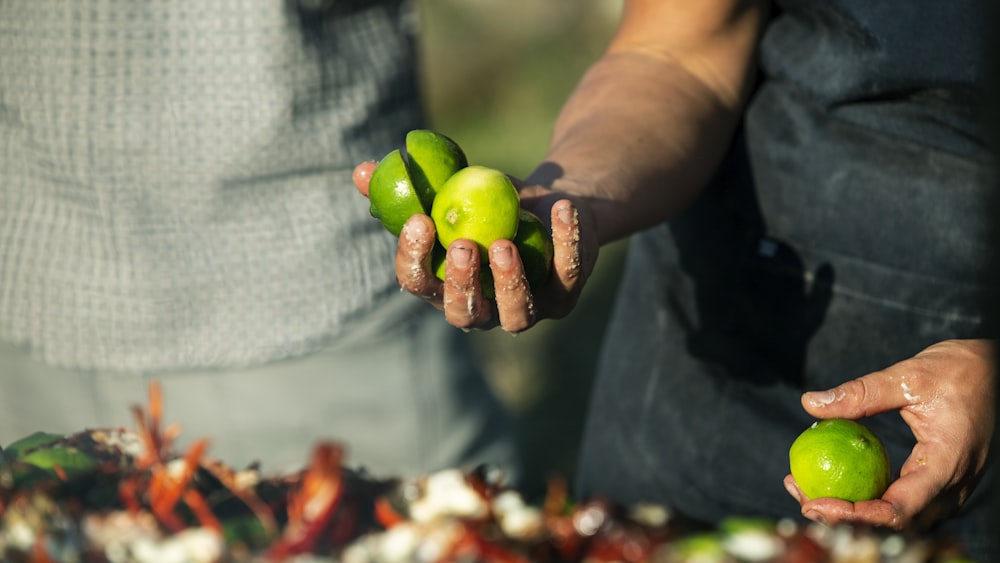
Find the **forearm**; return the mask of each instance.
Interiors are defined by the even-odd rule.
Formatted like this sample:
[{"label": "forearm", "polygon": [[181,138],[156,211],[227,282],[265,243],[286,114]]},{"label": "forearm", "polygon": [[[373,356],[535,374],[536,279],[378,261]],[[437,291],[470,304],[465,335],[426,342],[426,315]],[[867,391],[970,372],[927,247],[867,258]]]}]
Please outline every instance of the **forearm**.
[{"label": "forearm", "polygon": [[[641,55],[621,54],[603,59],[588,73],[559,118],[546,161],[529,180],[578,197],[586,202],[594,216],[600,243],[606,243],[662,221],[682,209],[711,175],[725,151],[739,111],[724,107],[702,86],[677,67],[666,69]],[[618,97],[629,102],[596,108],[609,97]]]},{"label": "forearm", "polygon": [[753,72],[752,53],[763,14],[758,11],[741,21],[731,20],[714,36],[696,41],[685,37],[653,49],[621,37],[609,48],[608,53],[589,70],[565,105],[557,121],[546,161],[527,180],[571,195],[586,204],[593,216],[601,244],[612,241],[671,217],[686,206],[710,178],[727,149],[742,110]]}]

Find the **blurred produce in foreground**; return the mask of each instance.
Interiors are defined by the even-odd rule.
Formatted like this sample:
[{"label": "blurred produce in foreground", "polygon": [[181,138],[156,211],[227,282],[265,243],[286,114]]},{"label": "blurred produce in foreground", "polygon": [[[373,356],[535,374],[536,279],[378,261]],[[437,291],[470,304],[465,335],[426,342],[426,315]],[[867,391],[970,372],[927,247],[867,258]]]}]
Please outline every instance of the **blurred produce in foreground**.
[{"label": "blurred produce in foreground", "polygon": [[[562,104],[588,65],[599,56],[615,28],[621,8],[621,0],[424,0],[419,3],[423,36],[423,87],[427,95],[431,126],[455,139],[466,150],[470,163],[495,167],[523,178],[545,153],[552,125]],[[470,335],[493,385],[517,417],[520,437],[529,466],[528,494],[540,494],[548,474],[559,474],[572,480],[581,428],[600,342],[623,260],[624,241],[603,249],[598,266],[575,313],[560,321],[546,321],[516,338],[500,331]]]}]

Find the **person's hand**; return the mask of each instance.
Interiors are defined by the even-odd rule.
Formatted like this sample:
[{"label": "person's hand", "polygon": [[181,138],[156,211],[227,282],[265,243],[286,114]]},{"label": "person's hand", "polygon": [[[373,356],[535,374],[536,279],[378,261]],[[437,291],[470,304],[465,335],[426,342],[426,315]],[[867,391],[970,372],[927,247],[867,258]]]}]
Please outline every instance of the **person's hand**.
[{"label": "person's hand", "polygon": [[993,342],[985,340],[950,340],[930,346],[912,358],[826,391],[810,392],[803,395],[802,404],[806,411],[817,418],[861,418],[892,410],[898,410],[918,441],[901,469],[899,478],[892,483],[880,499],[852,503],[837,499],[809,499],[802,494],[791,475],[786,476],[784,483],[789,493],[800,502],[803,515],[812,520],[832,524],[844,522],[860,523],[900,530],[911,527],[919,529],[953,513],[966,501],[982,477],[994,425],[995,376],[993,369]]},{"label": "person's hand", "polygon": [[[561,318],[572,310],[596,261],[598,247],[588,212],[571,199],[540,186],[530,186],[512,178],[519,190],[522,207],[536,214],[551,229],[554,247],[553,269],[547,284],[536,293],[530,291],[516,247],[510,240],[498,240],[489,247],[489,266],[481,265],[476,244],[463,238],[452,242],[447,251],[445,280],[437,279],[431,268],[431,254],[436,238],[433,222],[428,215],[414,215],[404,225],[400,235],[395,261],[397,279],[403,289],[429,302],[444,313],[447,321],[458,328],[484,330],[499,326],[511,333],[523,332],[544,318]],[[355,168],[353,178],[358,191],[367,198],[369,181],[376,162],[363,162]],[[494,281],[495,299],[487,299],[482,293],[479,274],[481,267],[490,267]]]}]

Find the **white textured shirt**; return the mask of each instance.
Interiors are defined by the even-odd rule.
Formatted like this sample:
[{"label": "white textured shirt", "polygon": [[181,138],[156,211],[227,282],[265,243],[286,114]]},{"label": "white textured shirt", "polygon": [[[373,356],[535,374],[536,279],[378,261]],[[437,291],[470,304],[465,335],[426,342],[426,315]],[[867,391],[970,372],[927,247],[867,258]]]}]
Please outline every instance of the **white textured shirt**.
[{"label": "white textured shirt", "polygon": [[416,98],[413,36],[407,8],[396,2],[297,2],[281,0],[9,0],[0,2],[0,339],[27,348],[43,362],[74,368],[149,372],[194,368],[243,366],[307,353],[350,328],[350,323],[398,291],[391,265],[395,242],[369,214],[367,202],[352,186],[351,170],[358,161],[383,157],[421,118]]}]

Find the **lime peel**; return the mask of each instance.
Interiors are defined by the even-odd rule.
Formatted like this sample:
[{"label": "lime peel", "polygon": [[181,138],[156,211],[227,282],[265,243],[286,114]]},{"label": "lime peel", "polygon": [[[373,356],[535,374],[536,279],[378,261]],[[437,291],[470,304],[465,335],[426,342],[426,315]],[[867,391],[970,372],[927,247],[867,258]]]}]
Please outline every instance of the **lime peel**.
[{"label": "lime peel", "polygon": [[846,419],[826,419],[814,423],[797,437],[789,451],[789,462],[792,475],[801,491],[809,498],[837,498],[851,502],[878,499],[887,489],[891,479],[891,465],[887,451],[882,441],[865,426],[855,421]]},{"label": "lime peel", "polygon": [[514,238],[518,228],[520,204],[519,194],[510,179],[498,170],[477,165],[466,167],[452,175],[438,191],[431,208],[431,216],[437,230],[440,243],[446,248],[457,239],[469,239],[477,245],[481,262],[488,260],[487,249],[496,240]]}]

